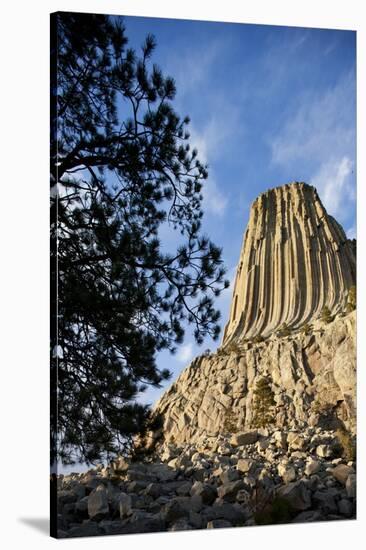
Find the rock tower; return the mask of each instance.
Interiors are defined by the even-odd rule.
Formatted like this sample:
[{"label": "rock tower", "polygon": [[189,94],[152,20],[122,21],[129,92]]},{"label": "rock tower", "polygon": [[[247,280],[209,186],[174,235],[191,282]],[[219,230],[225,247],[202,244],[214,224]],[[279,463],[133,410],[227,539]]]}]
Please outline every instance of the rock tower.
[{"label": "rock tower", "polygon": [[292,183],[265,192],[255,200],[251,208],[249,223],[245,235],[237,270],[229,321],[225,328],[223,344],[233,341],[239,342],[257,335],[268,336],[285,324],[291,328],[296,328],[312,320],[326,305],[334,315],[343,309],[349,288],[355,284],[355,258],[353,249],[342,228],[326,211],[320,200],[315,188],[304,183]]},{"label": "rock tower", "polygon": [[[264,192],[253,202],[238,265],[229,320],[225,328],[221,347],[216,352],[196,357],[156,404],[155,411],[163,420],[163,440],[181,443],[215,440],[221,433],[239,431],[252,426],[254,394],[257,382],[265,376],[270,382],[275,401],[275,422],[278,427],[292,429],[320,422],[324,411],[330,411],[333,417],[353,431],[355,424],[355,387],[356,381],[355,312],[348,301],[350,288],[355,285],[356,277],[355,242],[348,240],[342,228],[325,210],[315,188],[304,183],[292,183]],[[321,313],[325,306],[329,315],[325,320]]]}]

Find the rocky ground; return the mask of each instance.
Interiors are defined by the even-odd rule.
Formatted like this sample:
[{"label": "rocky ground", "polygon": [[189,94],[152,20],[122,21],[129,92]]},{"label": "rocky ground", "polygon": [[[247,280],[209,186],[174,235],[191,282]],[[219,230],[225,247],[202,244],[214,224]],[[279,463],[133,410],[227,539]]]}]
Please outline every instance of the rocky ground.
[{"label": "rocky ground", "polygon": [[106,467],[100,466],[85,473],[58,477],[58,537],[69,537],[245,526],[280,523],[351,519],[356,517],[356,463],[347,459],[334,431],[310,427],[301,431],[258,430],[217,437],[215,442],[208,440],[199,446],[163,444],[156,451],[154,455],[139,461],[121,457]]}]

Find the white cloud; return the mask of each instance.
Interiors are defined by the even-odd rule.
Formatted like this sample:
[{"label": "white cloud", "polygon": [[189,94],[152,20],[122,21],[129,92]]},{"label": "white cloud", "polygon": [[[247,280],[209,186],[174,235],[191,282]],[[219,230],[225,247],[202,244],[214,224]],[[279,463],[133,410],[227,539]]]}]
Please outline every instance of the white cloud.
[{"label": "white cloud", "polygon": [[228,203],[228,199],[219,189],[216,182],[211,175],[204,183],[202,192],[203,196],[203,207],[205,211],[219,216],[223,216],[226,210]]},{"label": "white cloud", "polygon": [[172,50],[165,63],[167,73],[173,75],[177,85],[177,98],[178,104],[188,93],[195,93],[206,89],[205,84],[209,78],[211,73],[215,68],[215,65],[218,59],[223,57],[225,50],[229,50],[229,44],[217,38],[208,42],[205,40],[201,42],[201,46],[193,48],[188,43],[185,51],[180,50],[177,54],[176,50]]},{"label": "white cloud", "polygon": [[347,206],[355,200],[352,175],[354,166],[352,161],[349,157],[345,156],[338,160],[334,159],[321,165],[319,170],[310,181],[317,189],[322,200],[330,214],[337,218],[341,219],[345,217]]},{"label": "white cloud", "polygon": [[186,344],[181,346],[178,351],[176,357],[177,360],[182,363],[186,363],[190,361],[190,360],[193,356],[193,345],[192,343],[188,343]]},{"label": "white cloud", "polygon": [[354,73],[352,72],[338,82],[338,84],[321,95],[317,96],[313,94],[304,94],[296,111],[288,114],[287,120],[280,134],[273,139],[271,144],[272,150],[272,161],[277,164],[288,165],[298,160],[324,161],[333,156],[339,157],[354,149],[355,143],[355,80]]},{"label": "white cloud", "polygon": [[299,100],[297,108],[288,113],[286,121],[280,134],[271,141],[272,155],[272,162],[280,166],[292,174],[298,174],[295,179],[302,179],[303,169],[310,177],[307,183],[312,183],[318,190],[321,198],[330,214],[338,218],[345,219],[354,205],[355,199],[355,180],[354,176],[355,142],[355,76],[352,71],[338,81],[336,85],[320,95],[306,94]]},{"label": "white cloud", "polygon": [[198,152],[198,158],[204,163],[209,165],[209,174],[208,179],[204,182],[202,191],[204,199],[203,204],[204,210],[209,213],[220,216],[224,214],[227,208],[228,202],[228,197],[220,191],[219,187],[216,181],[214,170],[211,164],[222,154],[222,148],[229,131],[227,120],[223,121],[213,117],[206,126],[205,125],[199,133],[193,126],[190,130],[190,142],[192,149],[196,148]]}]

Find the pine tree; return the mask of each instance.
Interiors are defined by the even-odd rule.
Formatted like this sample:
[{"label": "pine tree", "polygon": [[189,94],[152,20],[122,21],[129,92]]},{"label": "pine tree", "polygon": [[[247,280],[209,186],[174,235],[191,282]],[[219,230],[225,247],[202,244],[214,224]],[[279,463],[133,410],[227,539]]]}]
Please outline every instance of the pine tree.
[{"label": "pine tree", "polygon": [[275,421],[273,409],[275,405],[274,394],[271,388],[271,385],[268,377],[261,377],[258,381],[254,390],[252,426],[258,428],[263,428]]},{"label": "pine tree", "polygon": [[[174,352],[183,339],[186,324],[192,324],[196,341],[201,344],[206,336],[218,338],[220,313],[214,307],[213,301],[228,284],[219,248],[201,233],[202,205],[202,187],[207,177],[207,167],[198,160],[197,151],[189,146],[188,117],[182,119],[172,107],[176,91],[174,79],[164,75],[151,59],[156,44],[153,36],[147,36],[139,55],[130,48],[121,19],[98,15],[70,13],[52,14],[51,83],[51,357],[51,458],[67,463],[77,460],[90,462],[121,452],[131,441],[132,436],[148,427],[149,408],[136,402],[138,395],[150,385],[157,387],[171,375],[167,370],[160,370],[156,363],[156,353],[164,348]],[[160,238],[162,228],[179,231],[182,245],[168,253],[162,249]]]}]

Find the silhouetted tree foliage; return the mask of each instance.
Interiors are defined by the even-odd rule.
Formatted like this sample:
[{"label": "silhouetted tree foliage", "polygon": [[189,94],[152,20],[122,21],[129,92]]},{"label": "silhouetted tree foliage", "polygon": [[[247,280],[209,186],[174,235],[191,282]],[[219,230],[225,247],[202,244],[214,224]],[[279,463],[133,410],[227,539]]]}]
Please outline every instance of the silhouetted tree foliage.
[{"label": "silhouetted tree foliage", "polygon": [[[189,147],[188,118],[181,119],[171,105],[176,92],[174,80],[166,76],[150,61],[156,43],[152,35],[147,36],[140,55],[128,47],[124,26],[119,18],[87,14],[59,13],[52,16],[51,81],[51,243],[53,316],[51,322],[51,386],[52,398],[51,455],[67,463],[77,459],[90,462],[122,451],[134,435],[147,427],[149,408],[136,402],[136,396],[149,385],[157,387],[170,376],[170,372],[157,368],[155,354],[164,348],[173,351],[183,341],[185,323],[193,324],[196,342],[201,343],[206,335],[218,338],[220,313],[213,307],[213,300],[228,283],[224,278],[221,250],[201,233],[202,203],[202,183],[207,177],[207,168],[197,159],[197,151]],[[165,252],[159,238],[160,228],[180,231],[182,243],[173,253]]]}]

